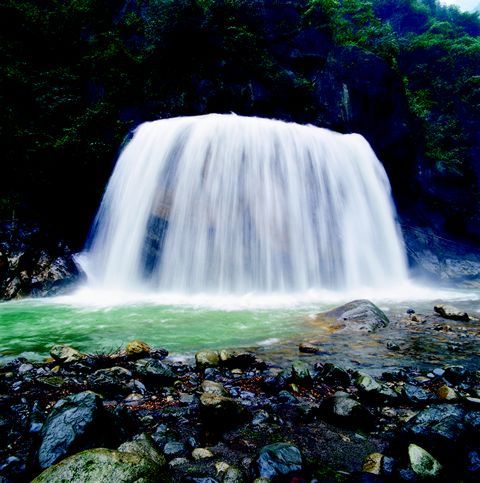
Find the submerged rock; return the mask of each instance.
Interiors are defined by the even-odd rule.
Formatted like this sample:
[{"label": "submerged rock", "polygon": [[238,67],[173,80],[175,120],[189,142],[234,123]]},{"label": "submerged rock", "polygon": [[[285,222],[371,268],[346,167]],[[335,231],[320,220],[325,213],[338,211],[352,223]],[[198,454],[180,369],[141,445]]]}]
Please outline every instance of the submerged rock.
[{"label": "submerged rock", "polygon": [[448,319],[462,321],[468,321],[471,319],[467,313],[449,305],[434,305],[434,311],[442,317]]},{"label": "submerged rock", "polygon": [[103,413],[103,405],[100,397],[93,392],[88,391],[72,395],[58,401],[46,419],[40,434],[41,443],[38,453],[39,468],[47,468],[65,456],[75,451],[92,446],[101,439],[101,421]]},{"label": "submerged rock", "polygon": [[356,300],[328,311],[317,314],[315,318],[320,321],[325,321],[337,328],[343,328],[347,327],[355,330],[359,330],[373,332],[381,328],[385,327],[389,324],[389,320],[385,313],[374,304],[367,300]]},{"label": "submerged rock", "polygon": [[259,456],[257,460],[258,470],[260,477],[273,479],[302,469],[302,457],[299,449],[294,445],[286,443],[276,443],[263,447],[260,451]]},{"label": "submerged rock", "polygon": [[300,343],[299,346],[299,351],[304,353],[308,353],[315,354],[320,352],[320,348],[317,346],[307,342],[303,343]]},{"label": "submerged rock", "polygon": [[160,466],[150,459],[140,454],[113,450],[102,448],[87,450],[69,457],[41,473],[32,483],[51,483],[55,482],[96,483],[131,483],[135,482],[152,483],[159,481]]}]

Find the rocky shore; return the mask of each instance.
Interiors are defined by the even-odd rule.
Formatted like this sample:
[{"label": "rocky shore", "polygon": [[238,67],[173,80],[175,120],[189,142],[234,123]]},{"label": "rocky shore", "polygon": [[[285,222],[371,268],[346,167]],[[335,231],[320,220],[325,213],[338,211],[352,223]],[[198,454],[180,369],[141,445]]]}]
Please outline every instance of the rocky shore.
[{"label": "rocky shore", "polygon": [[[175,361],[164,349],[152,348],[140,341],[133,341],[116,353],[91,355],[82,353],[69,346],[52,346],[50,358],[41,364],[21,359],[8,362],[0,370],[0,479],[1,483],[30,481],[41,482],[71,481],[80,482],[189,481],[193,482],[340,481],[414,481],[426,479],[449,481],[478,481],[480,471],[480,372],[459,366],[438,367],[431,371],[401,369],[373,377],[366,372],[345,369],[315,355],[309,364],[299,359],[286,369],[262,360],[254,352],[227,350],[198,352],[193,363]],[[314,351],[314,346],[302,344],[298,351]]]}]

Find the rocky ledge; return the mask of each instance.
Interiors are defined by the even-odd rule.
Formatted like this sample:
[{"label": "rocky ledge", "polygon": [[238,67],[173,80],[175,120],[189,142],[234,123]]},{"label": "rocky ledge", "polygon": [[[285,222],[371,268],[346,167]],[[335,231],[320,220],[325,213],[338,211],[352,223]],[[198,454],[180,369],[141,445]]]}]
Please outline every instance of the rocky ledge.
[{"label": "rocky ledge", "polygon": [[199,352],[191,363],[169,360],[167,350],[152,348],[140,341],[133,341],[117,353],[101,355],[84,354],[71,347],[58,345],[51,348],[51,358],[42,363],[33,363],[20,359],[8,362],[0,370],[0,479],[1,483],[31,481],[119,482],[150,481],[196,482],[337,481],[415,481],[425,479],[449,481],[478,481],[480,474],[480,373],[460,366],[450,366],[422,372],[410,369],[391,371],[378,377],[340,367],[320,358],[309,365],[300,359],[287,368],[278,367],[248,351],[208,350]]},{"label": "rocky ledge", "polygon": [[30,296],[37,297],[42,297],[62,294],[71,289],[81,278],[81,274],[74,260],[74,255],[66,244],[35,225],[30,225],[14,222],[0,222],[0,300],[8,300]]}]

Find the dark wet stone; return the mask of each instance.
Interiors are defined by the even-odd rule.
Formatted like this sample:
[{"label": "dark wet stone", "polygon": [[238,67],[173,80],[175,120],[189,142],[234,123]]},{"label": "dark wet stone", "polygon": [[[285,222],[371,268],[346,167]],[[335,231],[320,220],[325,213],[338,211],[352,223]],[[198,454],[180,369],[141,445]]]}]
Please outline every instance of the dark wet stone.
[{"label": "dark wet stone", "polygon": [[309,365],[303,361],[298,360],[293,362],[291,370],[291,379],[293,383],[304,385],[308,385],[312,382],[312,378]]},{"label": "dark wet stone", "polygon": [[393,401],[399,398],[398,394],[392,389],[386,385],[379,382],[375,379],[369,375],[360,373],[355,381],[355,384],[359,389],[362,395],[366,398],[379,401]]},{"label": "dark wet stone", "polygon": [[284,390],[279,392],[278,397],[279,401],[286,403],[295,403],[297,402],[297,398],[288,391]]},{"label": "dark wet stone", "polygon": [[69,396],[57,402],[47,417],[40,434],[41,443],[38,453],[39,466],[43,469],[48,467],[67,455],[84,448],[95,445],[99,440],[101,435],[100,421],[103,415],[103,407],[101,399],[97,394],[88,391]]},{"label": "dark wet stone", "polygon": [[326,364],[316,366],[317,374],[317,379],[327,384],[336,385],[340,385],[346,387],[350,385],[351,381],[349,373],[344,369],[331,363],[324,363]]},{"label": "dark wet stone", "polygon": [[320,415],[322,415],[328,420],[332,420],[333,422],[347,426],[356,427],[369,427],[373,421],[373,416],[362,404],[350,397],[347,393],[342,392],[338,392],[334,395],[325,399],[322,403],[320,409]]},{"label": "dark wet stone", "polygon": [[260,452],[257,462],[259,477],[271,478],[270,479],[302,470],[302,457],[300,451],[297,447],[287,443],[276,443],[263,447]]},{"label": "dark wet stone", "polygon": [[458,365],[454,366],[450,366],[446,367],[443,376],[446,380],[454,384],[458,384],[462,382],[471,375],[470,373],[465,367]]},{"label": "dark wet stone", "polygon": [[415,472],[412,469],[408,468],[404,468],[399,471],[399,477],[401,481],[417,481],[417,476]]},{"label": "dark wet stone", "polygon": [[38,401],[36,401],[33,406],[32,409],[29,420],[29,432],[33,434],[39,433],[42,429],[45,418],[44,413],[40,410]]},{"label": "dark wet stone", "polygon": [[480,476],[480,453],[476,451],[470,451],[467,456],[467,461],[466,468],[467,472],[471,474],[472,475]]},{"label": "dark wet stone", "polygon": [[143,377],[148,380],[154,381],[155,383],[164,384],[170,384],[174,382],[176,378],[175,374],[170,367],[158,359],[149,358],[147,359],[142,359],[138,360],[135,364],[135,370],[137,374]]},{"label": "dark wet stone", "polygon": [[252,352],[245,351],[227,350],[223,350],[219,351],[220,363],[224,366],[232,368],[245,368],[262,366],[264,363]]},{"label": "dark wet stone", "polygon": [[267,411],[260,409],[254,413],[252,420],[252,424],[257,426],[262,424],[267,423],[270,417],[269,413]]},{"label": "dark wet stone", "polygon": [[395,472],[396,462],[394,458],[388,456],[384,456],[382,459],[381,466],[381,474],[386,476],[389,477],[393,477],[393,476]]},{"label": "dark wet stone", "polygon": [[465,419],[465,423],[466,423],[468,428],[473,431],[479,431],[480,433],[480,411],[471,411],[466,415]]},{"label": "dark wet stone", "polygon": [[172,459],[176,457],[186,456],[187,454],[187,450],[184,444],[180,442],[169,442],[164,445],[163,452],[167,457]]},{"label": "dark wet stone", "polygon": [[244,407],[234,399],[209,393],[203,393],[200,397],[200,411],[205,425],[212,427],[232,426],[240,423],[244,419],[245,411]]},{"label": "dark wet stone", "polygon": [[465,411],[459,405],[444,404],[446,405],[433,406],[425,409],[409,420],[405,425],[405,431],[412,436],[432,447],[437,446],[443,449],[449,449],[454,445],[458,444],[465,432],[466,428],[464,423]]},{"label": "dark wet stone", "polygon": [[326,312],[320,313],[315,316],[317,320],[331,321],[340,328],[347,327],[357,330],[364,330],[369,332],[373,332],[381,328],[385,327],[389,324],[389,320],[385,313],[374,304],[367,300],[356,300]]},{"label": "dark wet stone", "polygon": [[94,390],[106,395],[128,394],[132,392],[132,388],[128,385],[132,377],[132,373],[127,369],[120,367],[111,367],[113,368],[102,369],[97,371],[87,378],[88,380]]},{"label": "dark wet stone", "polygon": [[403,388],[403,393],[405,397],[409,400],[414,403],[425,403],[434,399],[434,395],[422,388],[411,384],[406,384]]}]

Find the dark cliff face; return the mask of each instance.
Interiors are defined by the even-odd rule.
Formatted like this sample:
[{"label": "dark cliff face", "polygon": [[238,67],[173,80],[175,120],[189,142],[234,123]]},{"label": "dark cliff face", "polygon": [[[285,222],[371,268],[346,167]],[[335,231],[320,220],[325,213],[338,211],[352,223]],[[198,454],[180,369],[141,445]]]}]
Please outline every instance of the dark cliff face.
[{"label": "dark cliff face", "polygon": [[[5,1],[1,8],[1,38],[5,69],[1,77],[4,109],[0,121],[3,128],[0,138],[6,157],[1,178],[0,217],[38,218],[56,228],[78,248],[82,245],[124,137],[139,123],[157,118],[213,112],[232,112],[313,124],[343,132],[357,132],[366,137],[387,169],[400,214],[413,225],[429,226],[442,235],[479,241],[478,211],[480,170],[478,162],[478,117],[474,111],[480,90],[474,80],[479,20],[451,13],[432,1],[406,0],[399,6],[388,0],[374,0],[373,5],[354,1],[261,0],[255,1],[173,1],[45,2]],[[448,63],[452,55],[464,68]],[[442,93],[457,100],[443,102]]]}]

